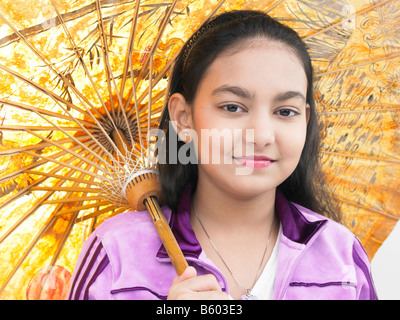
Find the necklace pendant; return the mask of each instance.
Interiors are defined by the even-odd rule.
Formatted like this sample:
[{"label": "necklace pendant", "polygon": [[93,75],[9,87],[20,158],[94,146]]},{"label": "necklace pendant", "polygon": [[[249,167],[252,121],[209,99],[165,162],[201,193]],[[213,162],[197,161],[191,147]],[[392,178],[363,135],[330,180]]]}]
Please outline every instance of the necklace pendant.
[{"label": "necklace pendant", "polygon": [[247,290],[247,292],[244,296],[243,294],[241,298],[243,300],[257,300],[257,297],[256,296],[252,294],[250,290]]}]

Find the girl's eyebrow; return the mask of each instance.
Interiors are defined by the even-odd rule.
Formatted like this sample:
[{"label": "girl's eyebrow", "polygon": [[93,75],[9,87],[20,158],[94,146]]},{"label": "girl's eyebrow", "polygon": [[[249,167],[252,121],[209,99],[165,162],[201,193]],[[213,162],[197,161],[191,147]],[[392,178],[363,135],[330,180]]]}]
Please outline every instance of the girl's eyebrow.
[{"label": "girl's eyebrow", "polygon": [[[248,90],[238,86],[234,86],[224,85],[212,91],[212,95],[214,96],[227,92],[232,93],[238,96],[248,99],[253,99],[255,94],[251,94]],[[293,98],[299,98],[305,102],[306,102],[306,98],[301,92],[297,91],[289,91],[278,94],[274,99],[275,102],[280,102],[292,99]]]},{"label": "girl's eyebrow", "polygon": [[248,99],[251,99],[255,96],[245,89],[238,86],[234,86],[224,85],[216,89],[212,92],[213,97],[222,93],[229,92],[241,97]]},{"label": "girl's eyebrow", "polygon": [[293,98],[299,98],[305,102],[306,102],[306,98],[301,92],[295,91],[286,91],[288,92],[281,93],[277,95],[274,99],[275,102],[280,102],[292,99]]}]

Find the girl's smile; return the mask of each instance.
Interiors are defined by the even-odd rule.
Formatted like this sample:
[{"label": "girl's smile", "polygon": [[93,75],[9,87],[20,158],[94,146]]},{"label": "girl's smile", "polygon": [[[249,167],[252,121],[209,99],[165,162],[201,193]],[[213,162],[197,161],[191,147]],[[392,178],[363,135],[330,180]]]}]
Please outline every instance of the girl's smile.
[{"label": "girl's smile", "polygon": [[248,156],[246,157],[234,157],[234,160],[240,164],[244,166],[253,168],[258,169],[271,167],[270,166],[276,161],[274,160],[264,156]]}]

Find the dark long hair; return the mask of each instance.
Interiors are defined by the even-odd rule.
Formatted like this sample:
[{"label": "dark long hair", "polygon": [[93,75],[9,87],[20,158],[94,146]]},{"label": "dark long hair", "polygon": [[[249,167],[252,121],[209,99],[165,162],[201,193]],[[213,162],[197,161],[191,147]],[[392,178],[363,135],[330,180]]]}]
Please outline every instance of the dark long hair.
[{"label": "dark long hair", "polygon": [[[224,13],[205,23],[184,45],[175,63],[170,79],[168,97],[175,93],[181,93],[190,105],[194,101],[198,86],[204,75],[206,70],[219,55],[227,50],[238,49],[249,40],[263,38],[285,44],[289,48],[299,57],[303,64],[308,83],[306,101],[310,106],[310,114],[307,129],[307,136],[304,148],[298,165],[294,171],[278,188],[289,200],[336,220],[340,220],[339,212],[324,189],[323,177],[319,162],[320,128],[313,95],[313,71],[309,54],[303,41],[294,30],[280,23],[266,14],[258,11],[246,11],[242,10]],[[189,183],[193,193],[196,189],[198,176],[197,164],[171,164],[159,164],[161,184],[166,204],[175,212],[181,196]],[[164,130],[169,137],[169,124],[170,118],[167,105],[162,114],[160,128]],[[178,139],[176,133],[172,132],[178,146],[177,152],[184,143]],[[166,159],[169,159],[170,145],[171,141],[167,139],[166,150]]]}]

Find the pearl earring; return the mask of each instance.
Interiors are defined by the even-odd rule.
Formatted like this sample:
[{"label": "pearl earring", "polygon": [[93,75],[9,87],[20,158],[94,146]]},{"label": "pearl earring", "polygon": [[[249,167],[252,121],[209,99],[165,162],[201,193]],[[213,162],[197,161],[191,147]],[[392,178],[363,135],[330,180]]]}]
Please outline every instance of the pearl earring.
[{"label": "pearl earring", "polygon": [[181,140],[186,143],[187,143],[191,141],[191,137],[189,133],[190,132],[188,132],[184,130],[182,130],[182,133],[184,136],[183,140],[182,138]]}]

